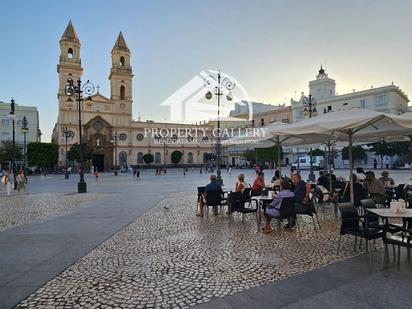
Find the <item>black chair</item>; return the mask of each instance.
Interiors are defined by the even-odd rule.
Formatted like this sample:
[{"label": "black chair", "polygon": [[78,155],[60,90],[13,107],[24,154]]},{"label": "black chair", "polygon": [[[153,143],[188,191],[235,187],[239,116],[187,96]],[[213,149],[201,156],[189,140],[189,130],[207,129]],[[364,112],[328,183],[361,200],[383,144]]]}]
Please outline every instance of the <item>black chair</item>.
[{"label": "black chair", "polygon": [[221,207],[225,204],[222,204],[223,196],[223,192],[219,190],[210,190],[205,192],[206,194],[205,201],[206,199],[206,207],[207,213],[208,215],[209,207],[218,207],[223,208]]},{"label": "black chair", "polygon": [[315,231],[316,229],[315,216],[319,227],[320,228],[321,228],[318,217],[315,205],[314,196],[312,196],[308,203],[297,202],[295,203],[296,215],[306,215],[311,217],[312,219],[313,224]]},{"label": "black chair", "polygon": [[341,215],[341,224],[340,235],[338,243],[337,253],[338,255],[340,251],[340,247],[341,239],[343,235],[350,235],[355,236],[354,251],[356,251],[357,238],[359,237],[366,240],[366,252],[370,251],[369,250],[369,241],[378,239],[383,237],[384,234],[383,229],[370,227],[361,220],[366,217],[359,215],[357,210],[352,203],[342,203],[338,205]]},{"label": "black chair", "polygon": [[394,196],[392,196],[392,198],[398,201],[401,199],[403,199],[406,203],[406,195],[405,188],[405,184],[399,184],[399,185],[395,187],[394,192]]},{"label": "black chair", "polygon": [[[258,216],[257,209],[258,211],[257,203],[255,208],[245,206],[245,202],[243,193],[239,192],[231,192],[228,197],[229,203],[229,212],[232,213],[237,212],[242,214],[242,223],[244,220],[244,215],[247,214],[252,213],[256,213],[256,219],[258,223]],[[249,206],[251,206],[251,203],[249,203]]]},{"label": "black chair", "polygon": [[[407,248],[407,256],[410,261],[410,251],[412,247],[412,231],[405,228],[399,228],[398,226],[390,224],[385,224],[385,232],[383,236],[383,241],[385,245],[384,256],[383,260],[385,269],[388,265],[389,261],[389,254],[388,245],[398,246],[397,263],[400,266],[400,248],[403,247]],[[396,228],[401,231],[395,234],[388,234],[391,230]]]},{"label": "black chair", "polygon": [[367,219],[366,221],[369,227],[379,227],[383,228],[383,225],[380,226],[379,221],[379,216],[375,214],[368,211],[368,209],[375,209],[378,207],[373,199],[364,199],[360,200],[362,211],[362,212],[365,216]]},{"label": "black chair", "polygon": [[[290,197],[288,198],[283,198],[282,201],[281,205],[279,209],[279,215],[280,216],[272,217],[278,220],[278,226],[279,230],[281,228],[281,224],[284,219],[290,219],[295,217],[296,215],[296,198],[294,197]],[[296,220],[296,225],[298,229],[299,234],[301,237],[301,233],[299,225],[297,221]],[[266,216],[266,207],[264,207],[264,213]]]},{"label": "black chair", "polygon": [[252,201],[251,197],[252,191],[252,189],[250,188],[245,188],[243,191],[242,195],[243,199],[244,202],[247,203],[251,203]]},{"label": "black chair", "polygon": [[206,192],[206,186],[200,186],[202,187],[197,187],[198,196],[197,197],[197,203],[199,203],[203,194]]}]

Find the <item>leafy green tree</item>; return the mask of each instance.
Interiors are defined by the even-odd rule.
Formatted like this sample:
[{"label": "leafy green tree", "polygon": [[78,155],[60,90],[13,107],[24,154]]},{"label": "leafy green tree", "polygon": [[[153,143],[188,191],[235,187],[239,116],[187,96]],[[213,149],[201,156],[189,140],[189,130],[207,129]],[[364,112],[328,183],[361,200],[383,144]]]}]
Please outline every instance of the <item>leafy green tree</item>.
[{"label": "leafy green tree", "polygon": [[180,162],[183,155],[183,153],[177,150],[176,150],[171,153],[171,159],[172,163],[177,164]]},{"label": "leafy green tree", "polygon": [[27,146],[27,156],[29,165],[43,167],[53,167],[58,161],[58,152],[59,148],[57,144],[53,143],[30,142]]},{"label": "leafy green tree", "polygon": [[243,156],[246,160],[250,162],[255,163],[256,159],[256,154],[254,150],[246,150],[245,152],[244,150]]},{"label": "leafy green tree", "polygon": [[145,153],[147,154],[143,155],[143,159],[146,164],[150,164],[154,162],[154,156],[150,153]]},{"label": "leafy green tree", "polygon": [[[353,161],[358,160],[364,160],[366,157],[367,156],[365,150],[361,147],[363,146],[353,146],[352,149],[352,155]],[[344,147],[342,150],[342,159],[345,160],[349,160],[349,147]]]},{"label": "leafy green tree", "polygon": [[12,141],[6,140],[8,141],[2,141],[0,148],[0,163],[8,162],[12,161],[13,157],[16,161],[22,159],[22,149],[23,149],[21,145],[16,143],[14,150]]},{"label": "leafy green tree", "polygon": [[[257,157],[260,162],[268,162],[266,161],[272,162],[276,162],[277,164],[278,156],[278,149],[277,145],[274,145],[274,146],[266,148],[256,148],[255,150]],[[280,155],[281,159],[283,158],[283,154],[281,146],[280,148]]]},{"label": "leafy green tree", "polygon": [[[320,156],[325,157],[325,151],[322,150],[318,148],[314,149],[312,149],[312,156]],[[310,152],[307,154],[310,155]]]},{"label": "leafy green tree", "polygon": [[83,161],[87,161],[92,159],[92,155],[93,155],[92,149],[87,146],[86,144],[82,144],[81,148],[79,145],[80,144],[74,143],[70,148],[67,154],[68,160],[73,161],[75,160],[78,161],[80,160],[80,149],[82,149],[82,157]]},{"label": "leafy green tree", "polygon": [[383,168],[383,157],[386,156],[390,156],[408,154],[409,150],[410,142],[397,142],[387,143],[383,141],[382,142],[378,142],[376,143],[370,144],[371,148],[370,149],[374,154],[379,155],[381,159],[381,164]]}]

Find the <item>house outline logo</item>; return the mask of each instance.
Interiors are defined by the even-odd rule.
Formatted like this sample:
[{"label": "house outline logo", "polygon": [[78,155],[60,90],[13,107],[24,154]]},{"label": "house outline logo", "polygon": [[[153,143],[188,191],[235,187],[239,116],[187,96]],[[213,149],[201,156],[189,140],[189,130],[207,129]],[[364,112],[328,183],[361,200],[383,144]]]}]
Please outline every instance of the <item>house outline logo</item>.
[{"label": "house outline logo", "polygon": [[[252,121],[253,117],[253,106],[247,92],[240,82],[228,74],[214,70],[203,70],[195,76],[162,102],[160,106],[169,106],[170,122],[192,123],[200,119],[208,121],[217,119],[217,100],[215,96],[215,88],[218,86],[217,81],[217,74],[220,73],[222,80],[229,80],[236,88],[231,91],[230,95],[232,99],[229,103],[226,98],[230,90],[221,85],[221,92],[222,92],[220,108],[220,121]],[[235,103],[248,106],[248,119],[225,116],[225,113],[229,113],[233,108]],[[205,103],[205,94],[209,91],[213,93],[213,98]],[[193,120],[194,115],[199,118]]]}]

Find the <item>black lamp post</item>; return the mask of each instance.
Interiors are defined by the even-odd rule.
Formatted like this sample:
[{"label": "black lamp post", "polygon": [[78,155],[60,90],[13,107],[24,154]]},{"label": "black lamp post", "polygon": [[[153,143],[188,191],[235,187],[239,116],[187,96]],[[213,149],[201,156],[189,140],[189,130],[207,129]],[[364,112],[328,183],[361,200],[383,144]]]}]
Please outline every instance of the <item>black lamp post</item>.
[{"label": "black lamp post", "polygon": [[80,79],[78,80],[76,86],[71,78],[69,80],[65,88],[65,92],[68,97],[67,104],[73,104],[72,96],[74,96],[78,104],[79,128],[79,173],[80,179],[78,185],[78,193],[87,193],[87,183],[85,182],[84,175],[83,149],[82,130],[81,114],[82,108],[83,96],[84,94],[88,96],[85,101],[86,105],[90,106],[93,104],[90,96],[95,92],[95,88],[93,84],[88,81],[83,85]]},{"label": "black lamp post", "polygon": [[[223,180],[221,176],[221,171],[222,157],[220,123],[220,97],[227,91],[226,100],[230,101],[234,98],[231,92],[235,87],[235,83],[225,76],[222,81],[222,75],[219,69],[216,75],[209,75],[205,80],[205,86],[210,87],[214,87],[215,96],[217,97],[218,108],[217,113],[217,124],[218,132],[216,148],[217,174],[217,182],[222,185],[223,184]],[[209,89],[205,96],[208,100],[212,99],[213,95]]]},{"label": "black lamp post", "polygon": [[17,189],[16,173],[15,166],[16,146],[15,148],[15,116],[16,118],[15,111],[15,102],[13,98],[11,100],[11,110],[9,114],[10,119],[11,117],[12,123],[12,145],[13,149],[12,162],[12,168],[14,183],[14,189]]},{"label": "black lamp post", "polygon": [[117,165],[118,165],[117,160],[117,147],[118,139],[117,132],[115,132],[113,136],[112,142],[114,146],[114,154],[115,158],[113,159],[115,159],[114,166],[114,175],[117,176],[118,176],[118,172]]},{"label": "black lamp post", "polygon": [[62,132],[63,132],[65,141],[65,179],[69,179],[68,164],[68,138],[72,138],[72,131],[71,131],[67,129],[69,128],[65,127]]},{"label": "black lamp post", "polygon": [[[316,108],[317,104],[316,99],[310,94],[309,93],[309,97],[304,96],[302,97],[302,101],[304,108],[304,114],[309,116],[309,118],[312,118],[312,116],[316,116],[317,112]],[[315,175],[313,171],[313,163],[312,152],[312,148],[310,148],[310,166],[309,181],[315,181]]]},{"label": "black lamp post", "polygon": [[21,131],[23,134],[23,168],[25,171],[26,167],[26,136],[29,131],[28,126],[28,121],[25,115],[22,120],[22,126]]}]

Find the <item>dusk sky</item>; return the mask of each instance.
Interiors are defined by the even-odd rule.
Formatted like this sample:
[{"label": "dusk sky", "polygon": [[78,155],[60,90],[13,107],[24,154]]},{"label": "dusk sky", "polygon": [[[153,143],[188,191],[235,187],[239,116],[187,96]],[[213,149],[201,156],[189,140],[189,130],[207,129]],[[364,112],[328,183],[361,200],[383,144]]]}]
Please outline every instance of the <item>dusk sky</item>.
[{"label": "dusk sky", "polygon": [[111,64],[110,52],[118,34],[121,30],[131,50],[134,77],[133,90],[133,115],[136,120],[140,111],[142,119],[167,120],[168,108],[159,106],[165,99],[202,70],[219,69],[235,77],[245,88],[253,101],[277,104],[288,102],[302,91],[308,92],[308,81],[313,79],[322,63],[331,78],[336,80],[338,94],[394,83],[404,90],[408,96],[412,97],[412,37],[410,33],[412,26],[412,1],[329,1],[220,0],[118,1],[42,1],[2,0],[0,4],[1,17],[0,80],[0,101],[9,102],[12,96],[19,105],[37,106],[40,114],[40,128],[43,133],[42,141],[49,141],[58,112],[57,94],[58,78],[56,67],[59,57],[59,40],[69,20],[72,21],[81,42],[81,53],[84,80],[88,79],[100,86],[102,95],[110,96],[108,76]]}]

